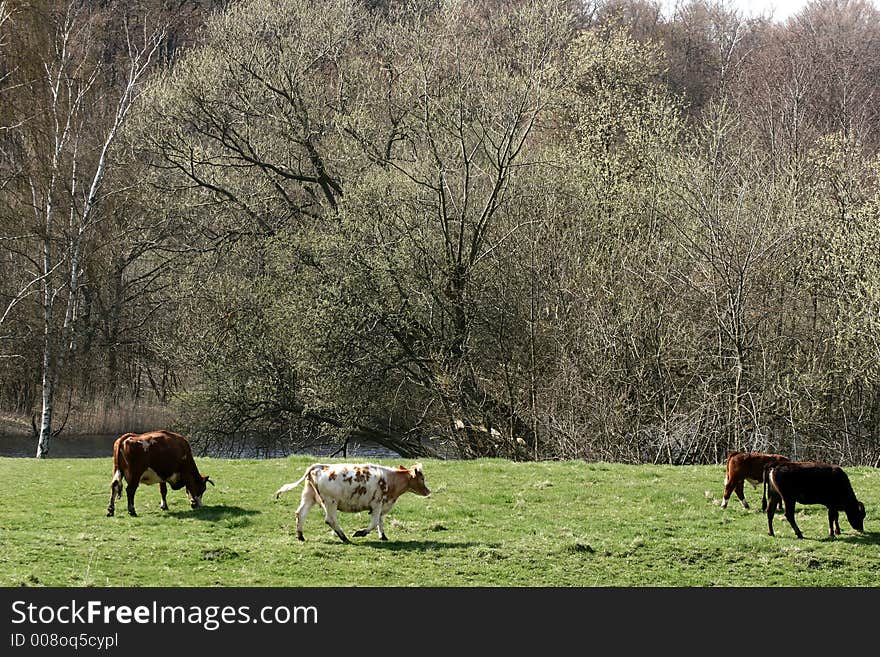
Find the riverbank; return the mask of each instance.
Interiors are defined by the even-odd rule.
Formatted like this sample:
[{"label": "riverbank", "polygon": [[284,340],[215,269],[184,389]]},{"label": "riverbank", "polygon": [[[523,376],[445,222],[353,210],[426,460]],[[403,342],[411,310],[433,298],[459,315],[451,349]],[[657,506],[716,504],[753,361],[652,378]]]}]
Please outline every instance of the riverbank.
[{"label": "riverbank", "polygon": [[[77,403],[69,410],[63,405],[57,410],[53,419],[53,431],[64,425],[60,436],[83,436],[147,431],[155,428],[173,426],[176,417],[169,406],[142,402],[116,405],[100,401],[92,401],[83,403]],[[30,416],[0,409],[0,435],[22,437],[33,435],[32,420]]]},{"label": "riverbank", "polygon": [[[216,448],[204,450],[197,442],[192,444],[196,455],[221,458],[254,459],[280,458],[295,454],[303,454],[322,459],[338,453],[338,443],[317,440],[313,440],[294,445],[281,444],[265,447],[243,445],[232,452]],[[100,434],[62,434],[50,440],[49,459],[85,458],[111,458],[113,449],[113,444],[121,433],[104,433]],[[15,458],[34,458],[36,451],[36,440],[31,433],[23,434],[0,434],[0,457]],[[398,454],[380,445],[374,443],[350,441],[345,458],[368,460],[390,458],[400,458]]]}]

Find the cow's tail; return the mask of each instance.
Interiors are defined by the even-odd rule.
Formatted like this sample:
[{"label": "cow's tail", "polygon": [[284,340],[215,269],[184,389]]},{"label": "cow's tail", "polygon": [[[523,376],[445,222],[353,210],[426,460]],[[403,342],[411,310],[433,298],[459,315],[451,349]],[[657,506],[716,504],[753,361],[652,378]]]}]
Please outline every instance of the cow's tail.
[{"label": "cow's tail", "polygon": [[282,493],[286,492],[295,488],[305,480],[311,473],[316,467],[322,467],[320,466],[310,466],[305,473],[300,479],[295,482],[286,484],[282,486],[276,491],[275,495],[275,499],[278,499]]},{"label": "cow's tail", "polygon": [[[121,447],[127,438],[136,434],[126,433],[119,437],[114,443],[113,462],[113,471],[112,482],[121,481],[124,477],[125,467],[126,465],[124,451]],[[116,490],[116,497],[121,499],[122,486],[120,485]]]},{"label": "cow's tail", "polygon": [[763,470],[762,485],[762,511],[766,511],[767,507],[767,497],[768,485],[771,471],[774,466],[772,465],[766,465]]},{"label": "cow's tail", "polygon": [[123,437],[119,437],[114,443],[113,456],[113,475],[120,470],[120,446]]},{"label": "cow's tail", "polygon": [[124,454],[121,449],[122,444],[131,436],[136,435],[131,433],[126,433],[121,436],[114,442],[113,463],[113,467],[114,473],[121,470],[125,463],[125,459]]},{"label": "cow's tail", "polygon": [[725,460],[725,473],[724,486],[726,487],[731,479],[731,469],[730,460],[732,457],[741,452],[734,450],[728,451]]}]

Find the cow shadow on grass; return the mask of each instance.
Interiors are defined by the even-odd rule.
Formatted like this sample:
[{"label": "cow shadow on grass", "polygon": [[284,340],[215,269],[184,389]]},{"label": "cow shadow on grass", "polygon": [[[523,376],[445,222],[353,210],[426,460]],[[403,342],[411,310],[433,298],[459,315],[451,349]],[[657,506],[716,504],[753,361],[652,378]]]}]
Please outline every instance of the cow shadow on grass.
[{"label": "cow shadow on grass", "polygon": [[247,509],[237,506],[217,505],[200,507],[196,509],[191,509],[176,511],[168,511],[167,515],[178,518],[188,518],[207,521],[217,521],[226,519],[239,518],[258,514],[262,511],[251,509]]},{"label": "cow shadow on grass", "polygon": [[374,541],[353,541],[352,544],[394,552],[401,551],[422,551],[469,548],[481,546],[484,544],[464,541],[462,542],[426,540],[408,540],[396,541],[392,538],[387,541],[376,540]]},{"label": "cow shadow on grass", "polygon": [[[875,545],[880,545],[880,532],[869,532],[859,533],[851,532],[835,536],[832,540],[828,534],[820,535],[810,535],[806,534],[803,539],[797,539],[793,534],[785,535],[785,537],[793,539],[798,542],[832,543],[839,542],[858,544]],[[777,539],[779,536],[779,532],[777,532]]]},{"label": "cow shadow on grass", "polygon": [[841,541],[849,543],[875,545],[880,545],[880,532],[866,532],[862,533],[852,533],[842,534],[835,537],[834,541]]}]

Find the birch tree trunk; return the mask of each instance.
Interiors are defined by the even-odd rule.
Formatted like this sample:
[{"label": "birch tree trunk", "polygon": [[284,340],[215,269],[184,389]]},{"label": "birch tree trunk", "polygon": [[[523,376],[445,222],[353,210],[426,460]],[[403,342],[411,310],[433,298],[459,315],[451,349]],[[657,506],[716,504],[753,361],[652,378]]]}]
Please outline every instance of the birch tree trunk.
[{"label": "birch tree trunk", "polygon": [[[96,211],[101,198],[111,193],[102,188],[108,168],[108,154],[138,94],[144,75],[151,65],[165,36],[166,27],[142,24],[137,33],[126,26],[126,51],[120,84],[108,92],[113,96],[107,107],[104,126],[96,126],[95,114],[103,93],[107,92],[109,68],[93,51],[101,45],[89,25],[89,16],[81,3],[71,2],[60,17],[54,31],[52,56],[44,61],[45,81],[51,106],[47,109],[53,150],[47,175],[30,181],[35,211],[43,214],[43,256],[42,263],[44,335],[41,384],[41,417],[37,442],[36,458],[45,458],[49,454],[55,399],[61,376],[73,353],[75,323],[87,237],[101,217]],[[65,264],[66,280],[56,282],[53,244],[57,240],[64,245],[57,258]],[[62,290],[66,292],[66,306],[60,326],[56,326],[55,298]],[[69,218],[66,233],[56,223],[58,208],[66,208]]]}]

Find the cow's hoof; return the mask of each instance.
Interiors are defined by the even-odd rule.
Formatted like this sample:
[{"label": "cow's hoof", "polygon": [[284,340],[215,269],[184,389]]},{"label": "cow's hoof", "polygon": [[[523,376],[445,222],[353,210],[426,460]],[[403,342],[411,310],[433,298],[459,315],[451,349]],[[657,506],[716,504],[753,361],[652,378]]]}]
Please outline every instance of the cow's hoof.
[{"label": "cow's hoof", "polygon": [[362,537],[367,535],[367,531],[365,530],[358,530],[354,532],[354,536],[357,537]]},{"label": "cow's hoof", "polygon": [[129,511],[129,515],[132,517],[137,517],[137,513],[134,511]]},{"label": "cow's hoof", "polygon": [[386,535],[382,535],[380,538],[380,540],[385,541],[389,540],[388,539]]},{"label": "cow's hoof", "polygon": [[113,517],[114,515],[114,510],[108,509],[107,513],[107,517]]},{"label": "cow's hoof", "polygon": [[298,541],[304,542],[304,537],[302,534],[298,534],[297,537]]}]

